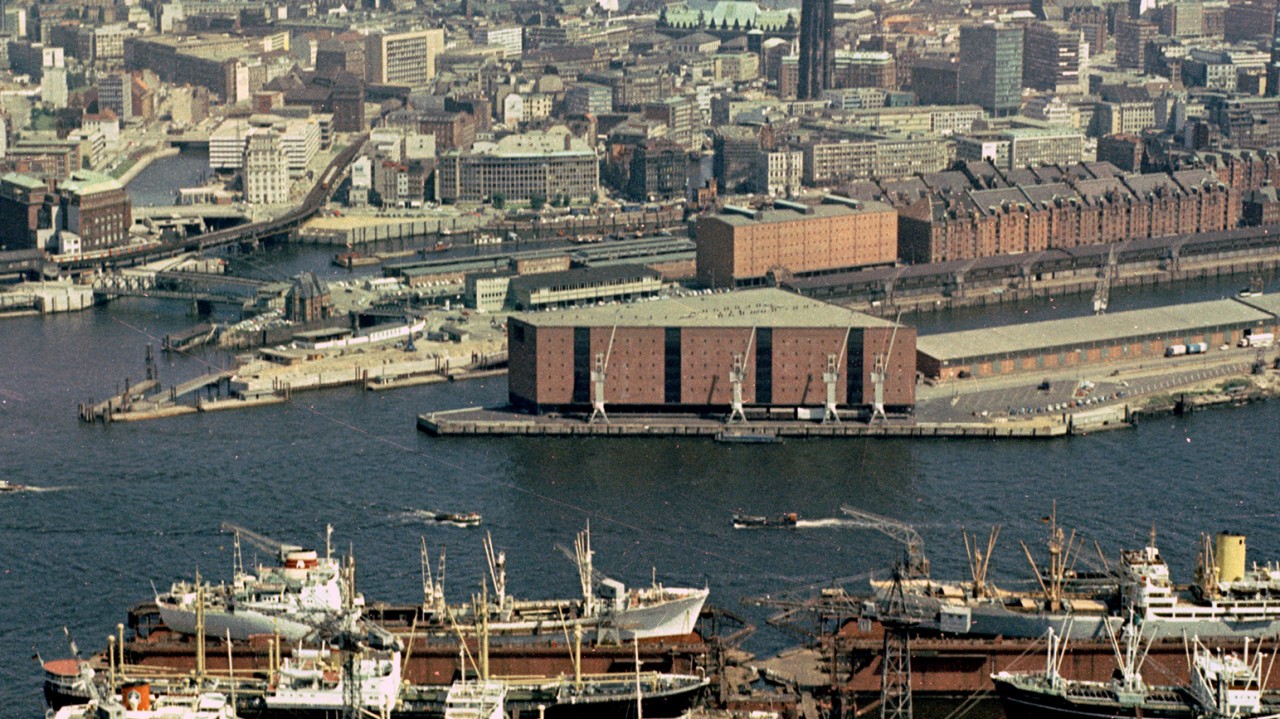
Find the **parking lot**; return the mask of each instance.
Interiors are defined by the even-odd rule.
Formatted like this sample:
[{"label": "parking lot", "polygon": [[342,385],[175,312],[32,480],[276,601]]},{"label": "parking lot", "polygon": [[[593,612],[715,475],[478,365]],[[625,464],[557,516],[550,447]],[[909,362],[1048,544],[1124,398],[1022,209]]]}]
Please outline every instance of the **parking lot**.
[{"label": "parking lot", "polygon": [[1075,368],[1068,374],[1028,374],[978,379],[964,379],[934,386],[920,386],[917,392],[916,419],[923,422],[970,422],[1002,418],[1019,419],[1039,416],[1059,418],[1066,413],[1093,406],[1134,402],[1155,394],[1172,393],[1195,384],[1250,372],[1255,354],[1233,349],[1224,352],[1177,358],[1149,358],[1145,361]]}]

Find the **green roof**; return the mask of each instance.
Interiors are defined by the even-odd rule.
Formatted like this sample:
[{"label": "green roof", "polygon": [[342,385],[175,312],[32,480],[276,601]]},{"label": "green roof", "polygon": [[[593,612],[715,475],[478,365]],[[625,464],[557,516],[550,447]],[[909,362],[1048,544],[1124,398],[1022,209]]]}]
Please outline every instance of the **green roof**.
[{"label": "green roof", "polygon": [[705,23],[714,23],[718,26],[725,24],[732,26],[736,20],[740,27],[744,27],[750,22],[753,27],[769,28],[786,26],[788,15],[794,16],[797,27],[799,22],[799,9],[771,10],[765,9],[748,0],[721,0],[708,7],[677,7],[669,6],[666,12],[668,23],[674,26],[683,26],[696,24],[701,13]]},{"label": "green roof", "polygon": [[696,295],[600,307],[591,307],[544,312],[516,314],[512,316],[531,325],[543,327],[621,326],[630,327],[785,327],[821,328],[840,327],[892,327],[894,323],[883,319],[773,288]]},{"label": "green roof", "polygon": [[34,177],[24,174],[15,172],[11,172],[0,176],[0,180],[6,183],[20,186],[29,189],[42,189],[46,187],[45,183]]},{"label": "green roof", "polygon": [[106,191],[123,189],[123,185],[117,179],[105,174],[87,170],[77,170],[72,173],[70,179],[59,183],[59,189],[79,194],[86,194]]}]

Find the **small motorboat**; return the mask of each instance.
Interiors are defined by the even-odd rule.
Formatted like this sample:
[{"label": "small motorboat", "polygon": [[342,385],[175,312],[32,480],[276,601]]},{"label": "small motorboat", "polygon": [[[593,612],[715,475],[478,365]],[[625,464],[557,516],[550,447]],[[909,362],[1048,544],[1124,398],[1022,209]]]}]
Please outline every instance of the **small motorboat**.
[{"label": "small motorboat", "polygon": [[734,514],[732,522],[734,528],[796,528],[798,521],[798,513],[791,512],[772,518],[766,516]]},{"label": "small motorboat", "polygon": [[439,512],[435,512],[433,517],[436,522],[452,524],[458,526],[479,526],[481,522],[482,518],[480,514],[475,512],[463,513]]},{"label": "small motorboat", "polygon": [[20,484],[15,484],[5,480],[0,480],[0,493],[13,492],[19,492],[28,490],[30,487]]}]

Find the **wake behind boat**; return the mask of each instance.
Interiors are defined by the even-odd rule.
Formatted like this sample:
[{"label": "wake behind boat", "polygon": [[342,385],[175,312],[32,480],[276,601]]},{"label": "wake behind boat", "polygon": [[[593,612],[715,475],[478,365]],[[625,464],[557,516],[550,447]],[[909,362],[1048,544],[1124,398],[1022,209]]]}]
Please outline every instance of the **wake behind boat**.
[{"label": "wake behind boat", "polygon": [[462,527],[467,527],[480,526],[483,517],[478,512],[467,512],[463,513],[451,512],[436,512],[428,511],[426,514],[434,521],[438,523],[444,523]]},{"label": "wake behind boat", "polygon": [[779,515],[772,518],[766,516],[758,515],[734,514],[732,520],[733,528],[785,528],[792,529],[796,528],[799,520],[797,513],[792,512]]}]

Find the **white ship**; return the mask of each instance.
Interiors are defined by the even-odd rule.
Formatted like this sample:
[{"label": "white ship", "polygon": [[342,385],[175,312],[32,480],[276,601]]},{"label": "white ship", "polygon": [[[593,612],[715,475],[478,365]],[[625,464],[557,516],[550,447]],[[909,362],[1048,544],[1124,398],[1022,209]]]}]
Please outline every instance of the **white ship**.
[{"label": "white ship", "polygon": [[1246,541],[1245,536],[1223,532],[1211,538],[1203,537],[1198,561],[1196,583],[1188,587],[1176,587],[1171,580],[1168,566],[1163,560],[1153,539],[1145,548],[1122,552],[1122,569],[1125,582],[1124,604],[1132,608],[1144,632],[1157,638],[1195,636],[1205,639],[1222,637],[1261,638],[1280,635],[1280,564],[1271,563],[1246,569]]},{"label": "white ship", "polygon": [[[352,592],[347,570],[328,550],[322,559],[316,551],[276,543],[240,528],[236,530],[236,557],[233,582],[230,586],[201,583],[198,576],[195,582],[177,582],[165,593],[157,594],[155,600],[164,624],[173,631],[190,635],[200,633],[202,624],[204,636],[244,640],[255,634],[278,634],[289,642],[302,640],[321,627],[333,625],[348,614],[359,611],[364,602],[362,597]],[[240,557],[239,542],[242,534],[254,542],[278,551],[279,565],[259,566],[255,574],[245,573]]]},{"label": "white ship", "polygon": [[[654,580],[649,587],[629,588],[623,583],[600,574],[594,569],[589,528],[578,534],[572,556],[578,567],[582,598],[543,600],[517,600],[506,593],[505,558],[503,553],[494,551],[491,538],[485,537],[485,547],[495,598],[486,604],[488,617],[481,617],[474,604],[446,605],[442,587],[432,579],[424,558],[424,604],[422,613],[426,626],[439,625],[449,632],[478,633],[482,622],[487,624],[487,631],[495,637],[548,634],[559,636],[575,627],[583,628],[589,641],[621,642],[626,640],[686,636],[692,633],[709,594],[709,589],[666,587]],[[425,624],[419,623],[416,628],[421,632]]]},{"label": "white ship", "polygon": [[114,698],[94,701],[87,704],[65,706],[50,714],[50,719],[235,719],[236,715],[231,703],[225,695],[209,692],[186,695],[166,695],[154,697],[144,693],[145,685],[124,686],[125,696],[121,699]]},{"label": "white ship", "polygon": [[372,650],[361,647],[361,652],[332,652],[328,649],[295,649],[282,665],[273,689],[263,694],[261,707],[267,715],[297,717],[326,717],[342,715],[346,709],[354,708],[363,716],[388,717],[398,703],[402,677],[401,653],[398,648]]}]

